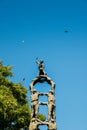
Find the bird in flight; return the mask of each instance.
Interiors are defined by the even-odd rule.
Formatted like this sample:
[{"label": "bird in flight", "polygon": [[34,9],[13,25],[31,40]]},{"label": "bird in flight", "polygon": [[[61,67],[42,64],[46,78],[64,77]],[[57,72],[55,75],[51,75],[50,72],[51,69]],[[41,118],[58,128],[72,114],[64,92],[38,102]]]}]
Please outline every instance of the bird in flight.
[{"label": "bird in flight", "polygon": [[23,82],[25,79],[26,78],[23,78]]},{"label": "bird in flight", "polygon": [[68,33],[68,30],[63,31],[66,33]]}]

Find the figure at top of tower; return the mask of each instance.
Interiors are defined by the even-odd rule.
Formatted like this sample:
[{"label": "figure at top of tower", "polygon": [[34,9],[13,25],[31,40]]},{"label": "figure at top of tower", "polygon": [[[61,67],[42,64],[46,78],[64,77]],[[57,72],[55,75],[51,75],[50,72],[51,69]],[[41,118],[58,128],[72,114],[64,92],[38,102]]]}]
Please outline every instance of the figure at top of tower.
[{"label": "figure at top of tower", "polygon": [[36,62],[38,66],[39,71],[39,75],[46,75],[45,71],[44,70],[44,63],[43,65],[44,61],[42,60],[38,61],[38,58],[36,58]]}]

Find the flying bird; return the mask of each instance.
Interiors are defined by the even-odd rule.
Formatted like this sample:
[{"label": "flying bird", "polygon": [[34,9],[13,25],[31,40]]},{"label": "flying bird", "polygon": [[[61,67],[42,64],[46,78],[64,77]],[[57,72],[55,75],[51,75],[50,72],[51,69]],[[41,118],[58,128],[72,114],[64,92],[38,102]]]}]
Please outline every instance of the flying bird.
[{"label": "flying bird", "polygon": [[66,33],[68,33],[68,30],[63,31]]},{"label": "flying bird", "polygon": [[23,78],[23,82],[25,79],[26,78]]}]

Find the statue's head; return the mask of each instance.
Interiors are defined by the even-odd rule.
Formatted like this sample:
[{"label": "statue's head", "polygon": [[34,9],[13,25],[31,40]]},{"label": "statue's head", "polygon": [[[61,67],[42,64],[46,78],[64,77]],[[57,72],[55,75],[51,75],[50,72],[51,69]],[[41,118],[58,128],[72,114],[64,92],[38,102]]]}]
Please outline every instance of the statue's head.
[{"label": "statue's head", "polygon": [[37,90],[35,89],[33,89],[33,93],[37,92]]},{"label": "statue's head", "polygon": [[41,65],[44,61],[42,60],[40,60]]},{"label": "statue's head", "polygon": [[52,120],[50,121],[54,123],[55,122],[54,119],[50,119]]},{"label": "statue's head", "polygon": [[35,118],[33,118],[32,117],[31,122],[35,122]]},{"label": "statue's head", "polygon": [[54,93],[53,90],[50,90],[49,93],[53,94]]}]

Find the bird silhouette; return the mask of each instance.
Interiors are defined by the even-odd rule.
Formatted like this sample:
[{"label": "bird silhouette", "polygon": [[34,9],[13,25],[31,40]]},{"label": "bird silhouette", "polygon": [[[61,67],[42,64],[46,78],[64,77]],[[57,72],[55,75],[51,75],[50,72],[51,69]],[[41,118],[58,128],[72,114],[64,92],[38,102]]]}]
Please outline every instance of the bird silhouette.
[{"label": "bird silhouette", "polygon": [[66,33],[68,33],[68,30],[63,31]]},{"label": "bird silhouette", "polygon": [[26,78],[23,78],[23,82],[25,79]]}]

